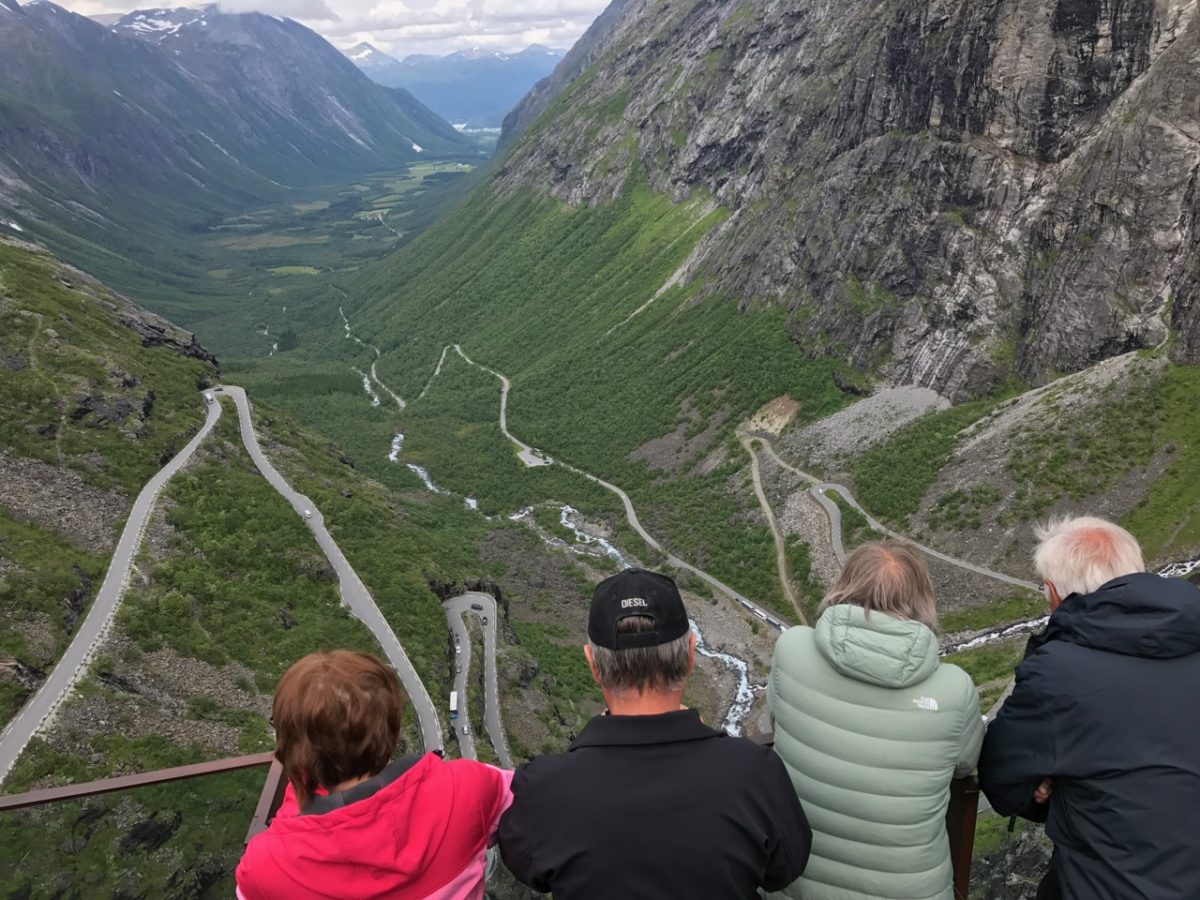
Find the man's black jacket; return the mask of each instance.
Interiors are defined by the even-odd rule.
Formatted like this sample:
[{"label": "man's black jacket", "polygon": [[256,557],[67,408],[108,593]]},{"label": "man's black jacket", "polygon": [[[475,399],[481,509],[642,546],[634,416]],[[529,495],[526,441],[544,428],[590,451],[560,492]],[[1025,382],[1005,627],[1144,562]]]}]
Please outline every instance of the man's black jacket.
[{"label": "man's black jacket", "polygon": [[811,832],[782,761],[773,751],[745,739],[729,737],[704,725],[695,711],[686,710],[653,716],[599,716],[592,719],[566,753],[540,757],[518,771],[513,782],[514,802],[500,822],[499,841],[504,864],[524,883],[559,900],[586,898],[752,898],[760,887],[776,891],[802,875],[811,849]]},{"label": "man's black jacket", "polygon": [[[1200,591],[1185,581],[1146,573],[1111,580],[1091,595],[1069,595],[1051,617],[1045,632],[1031,639],[1029,652],[1017,671],[1016,688],[987,732],[979,767],[980,786],[997,812],[1042,819],[1055,845],[1054,866],[1066,900],[1200,900]],[[1032,795],[1044,776],[1054,779],[1048,811],[1031,803]]]}]

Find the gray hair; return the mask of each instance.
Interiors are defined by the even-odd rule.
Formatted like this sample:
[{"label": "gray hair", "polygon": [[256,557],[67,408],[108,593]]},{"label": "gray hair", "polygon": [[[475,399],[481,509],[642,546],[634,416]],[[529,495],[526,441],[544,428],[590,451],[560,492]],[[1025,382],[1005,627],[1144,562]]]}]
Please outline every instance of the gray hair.
[{"label": "gray hair", "polygon": [[818,615],[834,605],[845,604],[860,606],[869,612],[876,611],[896,618],[917,621],[936,631],[938,627],[934,590],[928,570],[919,552],[911,545],[895,539],[862,544],[849,555],[836,582],[819,607]]},{"label": "gray hair", "polygon": [[[614,693],[651,691],[658,692],[681,690],[690,672],[690,631],[677,639],[657,646],[613,650],[599,646],[589,640],[589,645],[598,680],[603,688]],[[655,620],[646,616],[627,616],[617,623],[617,634],[634,634],[655,630]]]},{"label": "gray hair", "polygon": [[1074,593],[1085,594],[1091,593],[1115,578],[1146,570],[1141,548],[1129,532],[1113,523],[1097,517],[1077,517],[1052,520],[1034,530],[1039,542],[1034,553],[1035,568],[1041,578],[1053,583],[1060,597],[1064,598]]}]

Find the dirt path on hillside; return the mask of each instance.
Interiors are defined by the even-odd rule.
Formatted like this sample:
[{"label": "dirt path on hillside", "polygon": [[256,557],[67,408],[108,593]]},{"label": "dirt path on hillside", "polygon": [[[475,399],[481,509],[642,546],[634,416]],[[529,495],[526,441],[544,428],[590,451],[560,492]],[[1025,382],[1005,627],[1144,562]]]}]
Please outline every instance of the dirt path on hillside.
[{"label": "dirt path on hillside", "polygon": [[775,546],[778,575],[784,594],[795,610],[801,624],[809,624],[793,585],[786,553],[786,543],[764,489],[758,456],[754,446],[756,439],[743,435],[739,435],[740,442],[749,455],[751,462],[751,473],[754,491],[772,534]]}]

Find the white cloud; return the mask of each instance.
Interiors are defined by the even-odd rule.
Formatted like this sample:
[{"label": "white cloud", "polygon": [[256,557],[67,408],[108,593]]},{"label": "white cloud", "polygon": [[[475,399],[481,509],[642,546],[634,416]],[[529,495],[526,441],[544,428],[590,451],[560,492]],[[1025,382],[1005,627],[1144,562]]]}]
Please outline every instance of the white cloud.
[{"label": "white cloud", "polygon": [[[534,42],[565,49],[575,42],[607,4],[608,0],[222,0],[221,7],[228,12],[254,11],[293,18],[316,30],[337,46],[344,49],[364,40],[397,57],[413,53],[445,54],[475,46],[514,52]],[[152,3],[133,0],[57,0],[69,9],[87,15],[152,7]],[[173,0],[169,5],[184,5],[190,0]],[[197,7],[207,0],[191,0]]]},{"label": "white cloud", "polygon": [[288,17],[300,20],[324,22],[337,21],[340,17],[326,4],[325,0],[220,0],[219,5],[222,11],[229,13],[258,12],[283,17]]}]

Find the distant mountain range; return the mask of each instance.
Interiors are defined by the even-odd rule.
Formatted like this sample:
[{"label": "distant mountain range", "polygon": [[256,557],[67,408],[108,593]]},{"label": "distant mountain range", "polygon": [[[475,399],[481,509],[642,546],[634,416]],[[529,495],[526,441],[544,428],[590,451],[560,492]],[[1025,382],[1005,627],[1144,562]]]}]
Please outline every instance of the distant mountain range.
[{"label": "distant mountain range", "polygon": [[537,82],[551,74],[565,54],[536,44],[513,54],[477,48],[457,52],[446,56],[412,55],[397,59],[364,42],[345,52],[348,58],[373,80],[384,86],[406,89],[441,116],[459,126],[486,128],[499,127],[505,116]]},{"label": "distant mountain range", "polygon": [[258,14],[224,14],[216,7],[140,10],[122,16],[109,27],[44,0],[22,6],[13,0],[0,0],[0,230],[36,237],[64,257],[122,285],[110,264],[114,254],[142,264],[163,252],[166,235],[204,228],[233,211],[282,198],[288,190],[382,169],[429,156],[476,157],[473,144],[406,91],[383,87],[370,80],[320,36],[294,21]]}]

